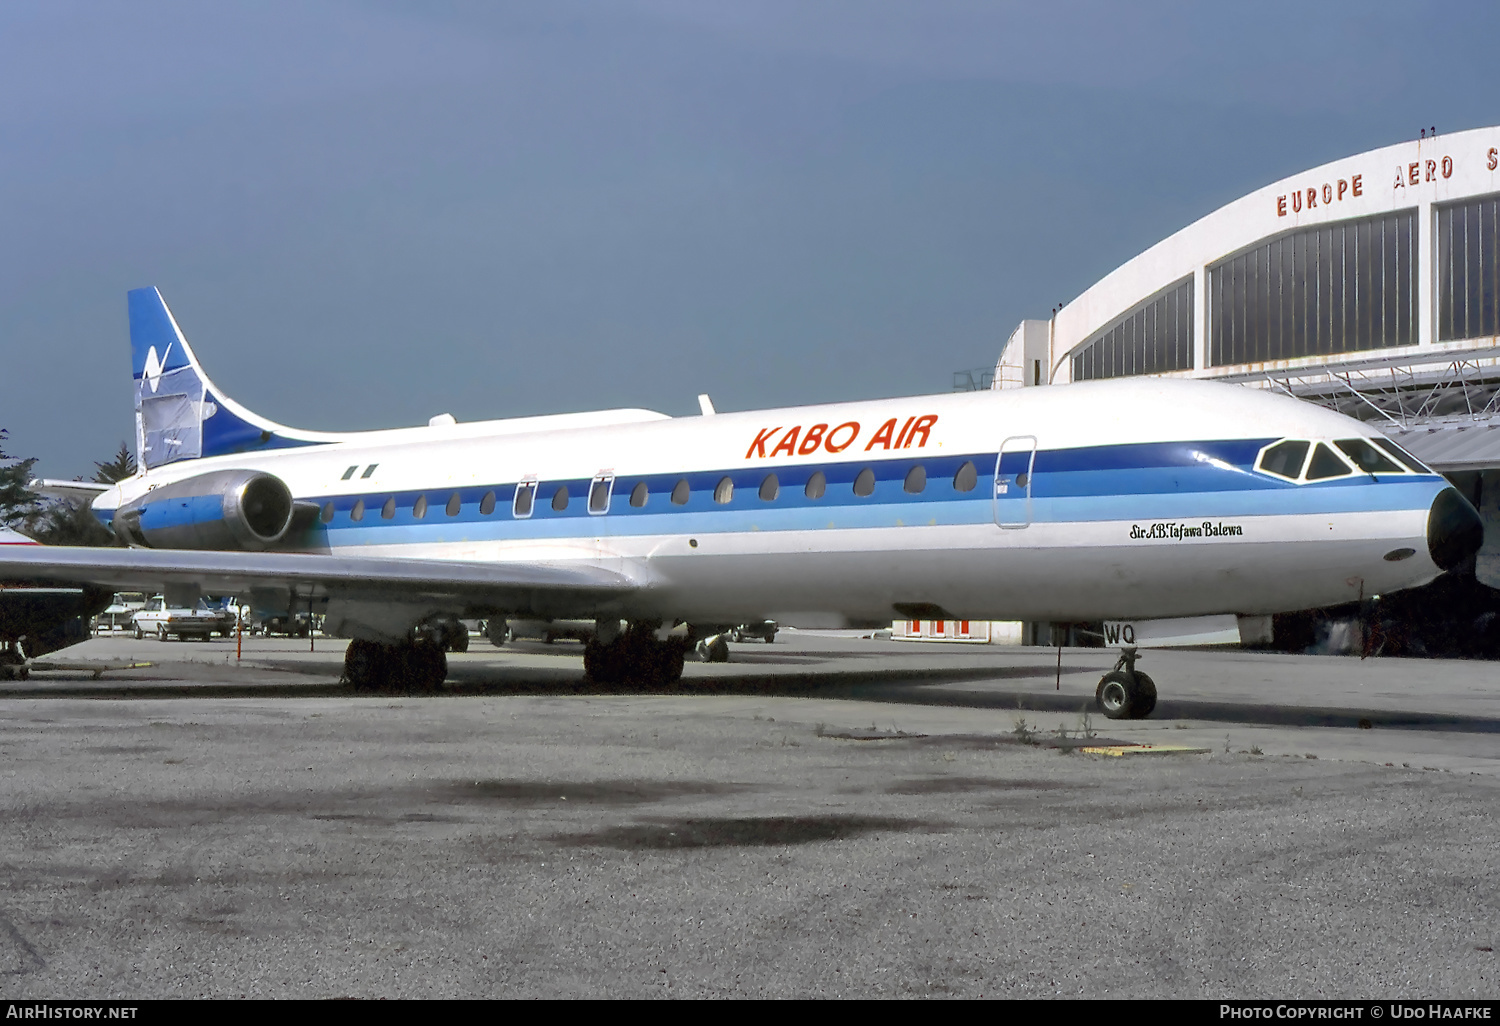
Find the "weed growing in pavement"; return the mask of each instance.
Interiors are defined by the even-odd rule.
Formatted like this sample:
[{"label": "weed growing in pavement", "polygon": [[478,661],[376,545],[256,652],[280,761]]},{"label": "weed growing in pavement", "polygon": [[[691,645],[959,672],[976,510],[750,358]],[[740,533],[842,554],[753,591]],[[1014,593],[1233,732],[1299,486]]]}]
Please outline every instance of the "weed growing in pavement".
[{"label": "weed growing in pavement", "polygon": [[1079,736],[1083,739],[1092,739],[1098,735],[1092,725],[1091,712],[1089,705],[1083,705],[1080,710],[1080,715]]},{"label": "weed growing in pavement", "polygon": [[1013,735],[1023,744],[1036,744],[1035,733],[1023,717],[1017,716],[1014,721]]}]

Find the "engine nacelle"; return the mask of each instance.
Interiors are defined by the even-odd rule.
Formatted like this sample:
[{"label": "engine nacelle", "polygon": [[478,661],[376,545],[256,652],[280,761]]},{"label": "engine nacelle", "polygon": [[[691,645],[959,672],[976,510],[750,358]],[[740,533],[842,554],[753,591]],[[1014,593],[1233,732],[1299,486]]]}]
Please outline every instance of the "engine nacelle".
[{"label": "engine nacelle", "polygon": [[286,484],[274,475],[252,470],[231,470],[204,474],[155,488],[117,510],[112,525],[129,543],[154,548],[213,550],[263,550],[283,541],[292,527],[296,505]]}]

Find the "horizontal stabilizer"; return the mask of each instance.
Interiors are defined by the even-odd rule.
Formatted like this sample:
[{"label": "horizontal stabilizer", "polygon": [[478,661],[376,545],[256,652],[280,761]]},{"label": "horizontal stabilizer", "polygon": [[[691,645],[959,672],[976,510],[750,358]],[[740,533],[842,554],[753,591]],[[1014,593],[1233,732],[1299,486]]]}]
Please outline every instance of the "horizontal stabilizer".
[{"label": "horizontal stabilizer", "polygon": [[37,494],[55,498],[60,498],[92,503],[93,499],[114,486],[95,482],[70,481],[51,479],[32,479],[27,485],[27,490]]}]

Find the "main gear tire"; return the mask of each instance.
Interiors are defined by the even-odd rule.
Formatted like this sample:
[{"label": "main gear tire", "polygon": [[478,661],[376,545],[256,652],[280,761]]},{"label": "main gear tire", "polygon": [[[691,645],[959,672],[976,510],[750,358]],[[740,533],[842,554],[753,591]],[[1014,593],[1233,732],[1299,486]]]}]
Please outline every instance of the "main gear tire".
[{"label": "main gear tire", "polygon": [[346,650],[344,680],[357,692],[376,692],[386,687],[390,677],[390,647],[366,640],[352,640]]},{"label": "main gear tire", "polygon": [[1143,672],[1135,671],[1137,690],[1137,695],[1132,718],[1145,718],[1151,715],[1157,705],[1157,691],[1153,680]]}]

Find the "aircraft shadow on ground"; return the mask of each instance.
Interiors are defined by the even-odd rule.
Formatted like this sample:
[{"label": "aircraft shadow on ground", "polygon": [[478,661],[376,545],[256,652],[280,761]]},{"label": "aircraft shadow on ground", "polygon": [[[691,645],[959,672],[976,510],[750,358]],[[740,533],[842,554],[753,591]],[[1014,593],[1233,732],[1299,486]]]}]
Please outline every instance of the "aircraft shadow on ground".
[{"label": "aircraft shadow on ground", "polygon": [[[1098,714],[1091,695],[987,686],[983,690],[964,688],[964,684],[1002,684],[1007,681],[1052,681],[1059,669],[1053,664],[915,669],[910,667],[761,674],[757,666],[824,662],[817,655],[736,660],[714,677],[689,677],[671,687],[600,686],[585,680],[576,664],[552,668],[454,662],[442,690],[422,697],[533,696],[564,695],[629,696],[633,695],[799,697],[939,707],[965,707],[1024,713]],[[326,669],[289,661],[284,667],[263,659],[259,666],[305,677],[308,683],[277,682],[249,683],[140,678],[114,683],[93,680],[90,674],[55,674],[44,681],[0,686],[0,698],[72,698],[117,699],[387,697],[414,693],[391,690],[365,696],[330,678]],[[1371,728],[1486,734],[1500,732],[1500,718],[1397,710],[1275,705],[1266,703],[1171,698],[1168,690],[1153,713],[1152,720],[1188,720],[1284,727]],[[1098,668],[1062,665],[1062,676],[1092,675]]]}]

